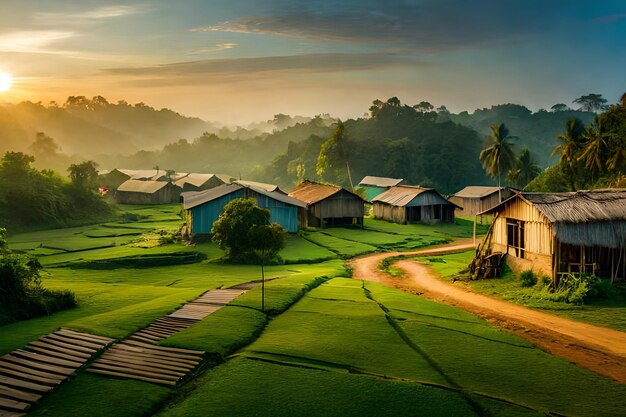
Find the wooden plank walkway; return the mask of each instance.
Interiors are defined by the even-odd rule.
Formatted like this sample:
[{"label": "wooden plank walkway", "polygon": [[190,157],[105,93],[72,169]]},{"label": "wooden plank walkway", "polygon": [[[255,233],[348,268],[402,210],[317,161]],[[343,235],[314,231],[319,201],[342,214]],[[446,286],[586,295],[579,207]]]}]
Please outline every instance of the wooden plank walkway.
[{"label": "wooden plank walkway", "polygon": [[241,289],[219,289],[205,292],[196,299],[184,305],[174,312],[158,319],[145,328],[138,331],[129,336],[127,340],[119,342],[111,347],[95,361],[91,365],[86,371],[108,376],[133,379],[153,383],[174,386],[186,377],[201,363],[204,352],[193,350],[156,346],[159,341],[187,328],[223,307],[246,291]]},{"label": "wooden plank walkway", "polygon": [[23,415],[46,394],[75,374],[76,370],[82,366],[95,355],[114,341],[113,339],[74,331],[62,328],[37,340],[32,342],[22,349],[18,349],[0,357],[0,417],[14,417]]}]

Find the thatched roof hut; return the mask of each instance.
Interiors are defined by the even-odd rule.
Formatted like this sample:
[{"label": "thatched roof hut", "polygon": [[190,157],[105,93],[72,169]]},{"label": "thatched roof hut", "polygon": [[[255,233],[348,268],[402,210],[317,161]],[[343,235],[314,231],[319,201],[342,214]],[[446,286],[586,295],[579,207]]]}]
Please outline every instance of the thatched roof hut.
[{"label": "thatched roof hut", "polygon": [[585,272],[608,276],[623,278],[626,274],[625,262],[626,254],[626,189],[603,189],[599,190],[559,193],[533,193],[521,192],[483,213],[496,215],[491,232],[490,245],[492,249],[509,255],[509,263],[520,269],[537,269],[556,278],[560,274],[574,272]]},{"label": "thatched roof hut", "polygon": [[364,207],[365,201],[358,195],[336,185],[324,184],[306,180],[297,185],[297,187],[290,191],[288,195],[304,202],[307,204],[306,218],[300,219],[301,224],[316,227],[324,227],[330,225],[356,224],[363,225],[364,211]]},{"label": "thatched roof hut", "polygon": [[452,195],[447,199],[463,208],[456,211],[456,216],[473,216],[478,214],[493,207],[502,201],[507,199],[514,194],[513,190],[507,187],[487,186],[468,186]]},{"label": "thatched roof hut", "polygon": [[438,192],[434,189],[415,186],[402,185],[393,187],[372,199],[375,217],[389,221],[399,223],[432,223],[437,222],[454,223],[454,210],[459,207],[447,200]]},{"label": "thatched roof hut", "polygon": [[206,190],[224,184],[228,184],[235,179],[228,175],[204,173],[190,173],[181,177],[173,183],[180,187],[185,192]]},{"label": "thatched roof hut", "polygon": [[181,189],[170,182],[158,181],[128,180],[119,186],[115,193],[115,199],[118,203],[125,204],[165,204],[177,202],[180,195]]}]

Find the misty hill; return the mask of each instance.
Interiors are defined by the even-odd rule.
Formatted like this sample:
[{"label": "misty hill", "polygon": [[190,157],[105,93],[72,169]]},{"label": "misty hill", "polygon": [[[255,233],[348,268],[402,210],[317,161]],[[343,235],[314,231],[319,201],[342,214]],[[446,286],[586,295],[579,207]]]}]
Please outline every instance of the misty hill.
[{"label": "misty hill", "polygon": [[439,112],[439,120],[450,120],[454,122],[474,129],[483,137],[491,134],[490,125],[504,123],[509,130],[511,135],[519,138],[514,141],[516,151],[523,147],[528,148],[538,164],[544,168],[554,163],[558,157],[550,158],[550,154],[557,144],[556,136],[565,130],[567,120],[576,117],[582,120],[585,125],[593,120],[594,113],[576,110],[567,110],[551,112],[541,110],[534,113],[524,106],[515,104],[499,104],[490,108],[478,109],[472,113],[462,112],[458,114],[444,113]]},{"label": "misty hill", "polygon": [[151,168],[157,165],[164,169],[171,169],[183,172],[193,171],[198,172],[225,173],[236,176],[247,176],[256,168],[269,164],[275,156],[284,152],[290,142],[298,143],[314,135],[326,137],[332,133],[332,126],[333,120],[316,116],[307,123],[298,123],[290,127],[271,133],[262,133],[252,139],[236,139],[224,138],[212,133],[205,133],[191,141],[183,139],[165,146],[161,150],[151,151],[143,150],[128,156],[113,155],[101,156],[97,159],[102,168],[111,169],[117,167],[136,169]]},{"label": "misty hill", "polygon": [[80,96],[71,96],[61,107],[53,104],[46,106],[40,103],[24,102],[17,104],[10,104],[0,107],[0,137],[4,138],[0,145],[0,151],[13,150],[26,151],[33,141],[37,132],[44,132],[59,144],[63,152],[70,155],[77,154],[90,159],[99,154],[129,153],[144,149],[156,149],[183,137],[196,137],[207,131],[216,131],[215,126],[200,119],[183,116],[169,109],[156,109],[141,103],[131,105],[123,101],[114,104],[99,96],[90,99]]}]

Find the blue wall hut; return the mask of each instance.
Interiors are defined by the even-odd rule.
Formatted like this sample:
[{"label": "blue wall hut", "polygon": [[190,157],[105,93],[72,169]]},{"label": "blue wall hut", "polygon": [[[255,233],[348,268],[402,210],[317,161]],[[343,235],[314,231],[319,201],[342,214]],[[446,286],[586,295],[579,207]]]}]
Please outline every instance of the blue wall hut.
[{"label": "blue wall hut", "polygon": [[193,235],[210,234],[213,224],[218,218],[226,204],[237,198],[251,198],[255,199],[259,207],[269,209],[271,221],[280,224],[288,233],[296,233],[299,227],[298,218],[299,210],[306,210],[306,204],[296,199],[276,191],[267,191],[266,189],[253,186],[246,186],[239,184],[225,184],[206,191],[187,193],[183,193],[184,207],[187,213],[189,232]]}]

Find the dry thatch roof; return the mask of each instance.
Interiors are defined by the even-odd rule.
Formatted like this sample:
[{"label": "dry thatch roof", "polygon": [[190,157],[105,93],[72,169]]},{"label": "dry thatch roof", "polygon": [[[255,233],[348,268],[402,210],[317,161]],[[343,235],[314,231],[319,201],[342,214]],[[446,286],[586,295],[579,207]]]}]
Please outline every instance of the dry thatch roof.
[{"label": "dry thatch roof", "polygon": [[360,200],[364,200],[361,197],[337,185],[323,184],[307,180],[302,182],[295,188],[289,192],[289,196],[297,199],[309,204],[314,204],[332,196],[342,191],[353,195]]},{"label": "dry thatch roof", "polygon": [[127,180],[118,187],[117,192],[129,192],[138,193],[153,194],[165,187],[170,183],[162,181],[155,181],[133,180]]},{"label": "dry thatch roof", "polygon": [[226,175],[205,173],[190,173],[181,177],[174,183],[182,188],[186,184],[190,184],[196,187],[200,187],[210,180],[214,178],[218,179],[221,183],[226,184],[230,183],[232,178]]},{"label": "dry thatch roof", "polygon": [[391,187],[395,186],[401,183],[404,179],[399,179],[382,177],[370,176],[365,176],[358,185],[361,186],[371,186],[384,188]]},{"label": "dry thatch roof", "polygon": [[237,180],[232,182],[241,185],[245,187],[253,187],[262,189],[269,192],[278,192],[286,195],[286,193],[281,190],[277,185],[245,180]]}]

